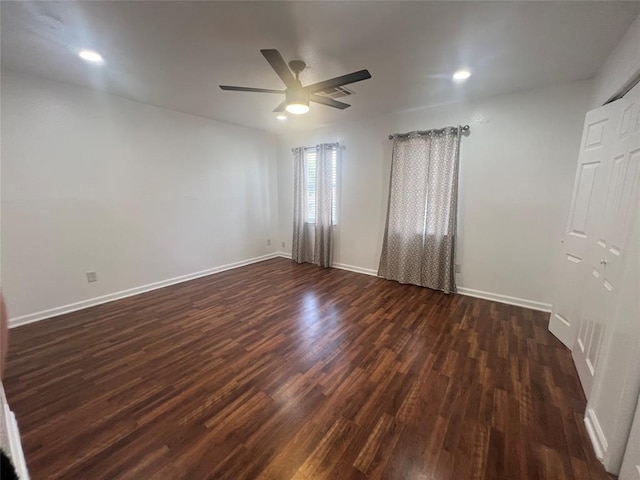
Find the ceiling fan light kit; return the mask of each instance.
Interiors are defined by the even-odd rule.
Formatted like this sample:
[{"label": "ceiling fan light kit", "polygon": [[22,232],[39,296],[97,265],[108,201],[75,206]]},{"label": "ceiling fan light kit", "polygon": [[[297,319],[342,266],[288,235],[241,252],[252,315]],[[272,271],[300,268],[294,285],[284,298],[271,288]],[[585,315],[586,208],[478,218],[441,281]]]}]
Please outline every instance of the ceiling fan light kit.
[{"label": "ceiling fan light kit", "polygon": [[275,108],[273,112],[281,112],[285,111],[297,115],[307,113],[309,109],[309,102],[317,103],[335,108],[342,109],[348,108],[350,105],[322,95],[322,92],[371,78],[371,74],[366,70],[362,70],[321,82],[303,87],[299,79],[299,73],[306,68],[306,64],[299,60],[292,61],[287,65],[280,53],[274,49],[265,49],[260,51],[287,87],[283,90],[266,89],[220,85],[221,90],[281,94],[285,94],[285,100]]},{"label": "ceiling fan light kit", "polygon": [[306,91],[301,88],[297,89],[289,88],[286,92],[286,111],[293,114],[303,114],[309,112],[309,95]]}]

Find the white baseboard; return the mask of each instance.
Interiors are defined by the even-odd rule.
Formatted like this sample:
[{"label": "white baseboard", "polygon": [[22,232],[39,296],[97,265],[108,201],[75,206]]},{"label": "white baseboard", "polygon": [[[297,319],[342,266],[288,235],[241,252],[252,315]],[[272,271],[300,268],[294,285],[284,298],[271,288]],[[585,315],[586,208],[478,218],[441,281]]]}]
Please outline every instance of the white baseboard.
[{"label": "white baseboard", "polygon": [[58,307],[37,312],[30,314],[9,319],[8,323],[10,328],[19,326],[43,320],[98,305],[125,298],[165,287],[236,268],[278,257],[282,255],[276,253],[272,253],[200,271],[152,283],[105,295]]},{"label": "white baseboard", "polygon": [[494,293],[481,291],[458,286],[457,293],[468,296],[490,300],[506,304],[528,308],[549,313],[551,312],[551,304],[539,302],[531,300]]},{"label": "white baseboard", "polygon": [[602,461],[606,452],[608,447],[608,443],[600,425],[594,410],[590,408],[586,411],[584,422],[596,456],[598,460]]},{"label": "white baseboard", "polygon": [[[377,271],[372,269],[365,268],[351,265],[339,263],[335,263],[331,266],[334,268],[373,276],[377,276]],[[291,259],[292,257],[291,253],[281,252],[277,252],[276,255],[284,258]]]},{"label": "white baseboard", "polygon": [[[277,252],[220,266],[189,274],[164,280],[86,300],[9,319],[9,327],[11,328],[43,320],[98,305],[125,298],[164,287],[232,269],[278,257],[291,259],[291,254],[284,252]],[[551,312],[551,305],[530,300],[460,287],[457,292],[460,294],[547,312]],[[334,268],[377,277],[377,270],[340,263],[334,263]]]},{"label": "white baseboard", "polygon": [[339,269],[368,275],[373,276],[378,276],[376,270],[360,267],[339,263],[333,263],[333,267]]},{"label": "white baseboard", "polygon": [[[494,293],[481,291],[463,287],[457,287],[457,293],[463,295],[495,301],[501,303],[522,307],[545,312],[551,312],[551,304],[544,303],[531,300]],[[335,268],[354,272],[373,276],[377,276],[376,270],[340,263],[334,263],[333,266]],[[291,258],[291,254],[283,252],[277,252],[277,255],[284,258]]]}]

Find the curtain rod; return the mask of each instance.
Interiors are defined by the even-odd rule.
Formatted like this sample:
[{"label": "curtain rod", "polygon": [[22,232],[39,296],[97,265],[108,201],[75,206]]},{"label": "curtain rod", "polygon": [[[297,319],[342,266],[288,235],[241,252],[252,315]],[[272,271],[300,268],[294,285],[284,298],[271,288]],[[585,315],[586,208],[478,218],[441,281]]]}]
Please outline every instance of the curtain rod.
[{"label": "curtain rod", "polygon": [[[321,144],[326,146],[339,148],[340,146],[339,142],[335,142],[333,143],[327,143]],[[318,145],[314,146],[306,147],[301,147],[305,150],[317,149],[318,147]],[[296,148],[292,148],[291,150],[292,152],[296,150]]]},{"label": "curtain rod", "polygon": [[[444,131],[445,129],[450,127],[446,127],[441,129],[434,129],[423,131],[414,131],[406,133],[398,134],[393,134],[388,136],[388,139],[391,140],[395,138],[405,138],[412,134],[422,135],[426,135],[432,132],[440,131]],[[470,132],[470,125],[459,126],[462,132]]]}]

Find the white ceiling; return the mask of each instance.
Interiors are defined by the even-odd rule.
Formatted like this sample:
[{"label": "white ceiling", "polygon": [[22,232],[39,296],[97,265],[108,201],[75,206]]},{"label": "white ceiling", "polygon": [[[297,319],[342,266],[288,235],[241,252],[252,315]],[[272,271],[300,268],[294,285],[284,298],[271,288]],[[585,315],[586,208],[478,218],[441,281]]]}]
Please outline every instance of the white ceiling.
[{"label": "white ceiling", "polygon": [[[2,67],[106,91],[146,103],[275,132],[293,128],[310,128],[337,122],[362,119],[410,109],[531,88],[592,77],[640,11],[640,2],[283,2],[112,2],[3,2],[1,31]],[[282,83],[258,51],[263,48],[278,48],[287,60],[302,59],[311,67],[300,75],[306,85],[367,67],[374,78],[348,86],[356,94],[343,100],[353,106],[343,111],[313,104],[309,114],[279,123],[271,110],[283,99],[277,95],[220,91],[217,84],[224,84],[281,89]],[[96,49],[107,61],[101,68],[87,63],[76,57],[81,48]],[[474,72],[470,80],[460,86],[450,82],[452,72],[463,66]],[[63,27],[50,19],[50,15],[62,21]]]}]

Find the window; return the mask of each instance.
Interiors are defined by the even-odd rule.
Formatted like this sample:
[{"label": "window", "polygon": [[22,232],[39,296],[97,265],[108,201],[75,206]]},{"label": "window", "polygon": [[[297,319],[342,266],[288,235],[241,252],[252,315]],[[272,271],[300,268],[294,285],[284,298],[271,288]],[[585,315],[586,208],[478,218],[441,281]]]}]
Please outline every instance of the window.
[{"label": "window", "polygon": [[[307,223],[315,224],[316,220],[316,164],[317,150],[314,148],[305,149],[305,160],[307,187]],[[328,152],[331,156],[332,180],[332,214],[333,224],[336,225],[337,213],[337,150],[333,149]]]}]

